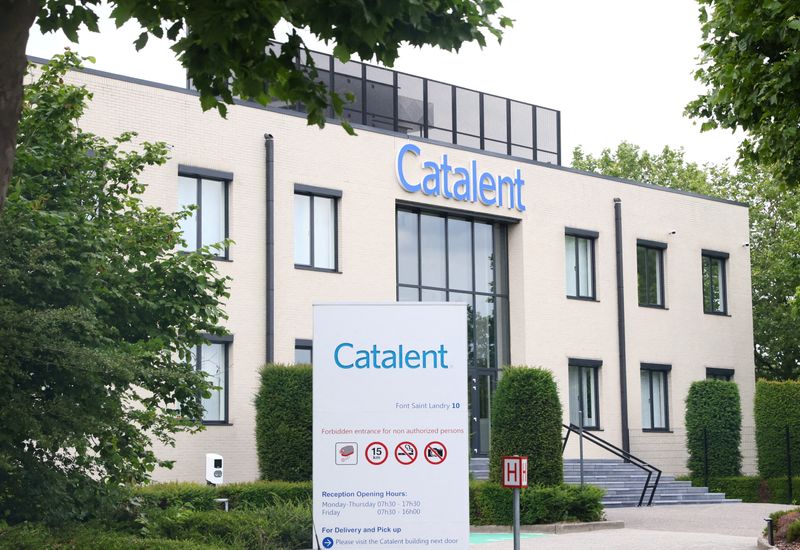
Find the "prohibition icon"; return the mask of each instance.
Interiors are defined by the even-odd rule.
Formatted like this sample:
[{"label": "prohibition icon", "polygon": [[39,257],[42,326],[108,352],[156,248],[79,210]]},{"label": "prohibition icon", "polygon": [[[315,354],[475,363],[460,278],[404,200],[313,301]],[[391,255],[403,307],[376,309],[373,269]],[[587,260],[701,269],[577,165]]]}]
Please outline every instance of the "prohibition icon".
[{"label": "prohibition icon", "polygon": [[425,459],[432,465],[438,465],[445,461],[447,454],[446,447],[441,442],[433,441],[425,445],[424,454]]},{"label": "prohibition icon", "polygon": [[411,465],[416,459],[418,454],[416,446],[412,442],[405,441],[398,444],[395,449],[395,457],[398,462],[403,465]]},{"label": "prohibition icon", "polygon": [[381,465],[388,459],[388,449],[382,442],[371,442],[366,448],[365,453],[366,460],[373,465]]}]

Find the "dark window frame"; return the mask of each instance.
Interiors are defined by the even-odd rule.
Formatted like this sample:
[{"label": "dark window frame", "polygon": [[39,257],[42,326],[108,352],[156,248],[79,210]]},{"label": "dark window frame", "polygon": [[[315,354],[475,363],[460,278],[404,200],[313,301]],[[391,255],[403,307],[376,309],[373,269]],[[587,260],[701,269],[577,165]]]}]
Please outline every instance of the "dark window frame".
[{"label": "dark window frame", "polygon": [[[343,194],[341,190],[320,187],[297,183],[294,186],[294,192],[293,196],[301,195],[310,197],[309,206],[309,240],[308,244],[309,248],[309,264],[302,264],[294,263],[295,269],[317,271],[331,273],[340,273],[339,268],[339,228],[340,204]],[[318,267],[314,265],[314,235],[315,231],[314,220],[314,209],[315,197],[332,199],[334,204],[333,228],[332,229],[334,237],[333,248],[334,264],[333,268],[328,268]]]},{"label": "dark window frame", "polygon": [[[224,200],[224,240],[230,239],[230,187],[233,180],[234,174],[231,172],[179,164],[178,171],[178,176],[196,180],[196,241],[199,248],[203,246],[202,239],[202,217],[203,213],[202,200],[202,180],[211,180],[223,182]],[[230,261],[230,253],[229,246],[226,245],[223,250],[223,254],[213,256],[213,260]],[[190,253],[196,250],[185,250],[184,253]]]},{"label": "dark window frame", "polygon": [[[704,249],[701,252],[701,269],[703,300],[703,310],[705,314],[712,315],[729,316],[728,305],[727,268],[729,253]],[[714,292],[713,278],[710,273],[711,266],[711,262],[719,262],[720,268],[720,272],[721,304],[721,310],[710,309],[706,307],[706,283],[708,282],[708,289],[710,293],[708,302],[710,303]],[[709,261],[709,274],[708,281],[703,273],[706,261]]]},{"label": "dark window frame", "polygon": [[732,382],[735,374],[735,369],[719,368],[706,367],[706,379],[720,380]]},{"label": "dark window frame", "polygon": [[[575,295],[566,294],[567,299],[590,301],[597,301],[596,268],[596,242],[599,237],[599,232],[590,230],[567,227],[565,230],[565,238],[572,237],[576,239],[575,252]],[[578,239],[588,240],[590,243],[590,257],[591,281],[592,286],[590,295],[586,296],[580,294],[580,280]]]},{"label": "dark window frame", "polygon": [[[642,420],[642,432],[656,432],[667,433],[671,432],[670,426],[669,405],[669,374],[672,370],[672,366],[667,364],[647,363],[640,363],[640,372],[647,372],[649,379],[649,395],[648,397],[650,405],[650,420],[651,428],[644,428],[644,417]],[[652,427],[654,417],[653,394],[653,372],[658,372],[663,374],[664,378],[664,422],[665,426],[661,428]]]},{"label": "dark window frame", "polygon": [[[229,412],[229,397],[230,393],[229,388],[230,352],[230,348],[233,342],[233,335],[218,336],[220,335],[203,334],[203,336],[208,344],[223,344],[224,370],[224,416],[222,420],[209,420],[201,419],[202,424],[208,426],[231,426]],[[202,363],[202,345],[198,345],[195,349],[194,367],[196,371],[202,371],[201,367]]]},{"label": "dark window frame", "polygon": [[[637,285],[638,303],[640,307],[644,307],[658,309],[666,309],[665,292],[666,283],[665,279],[664,258],[665,250],[668,248],[666,243],[641,239],[637,239]],[[658,289],[658,299],[661,303],[643,303],[642,300],[641,288],[638,269],[638,257],[640,247],[646,251],[651,250],[657,252],[657,263],[656,268],[660,277],[660,286]],[[645,287],[647,287],[647,273],[645,273]],[[645,263],[647,263],[647,256],[645,256]]]},{"label": "dark window frame", "polygon": [[[309,339],[295,339],[294,350],[308,350],[309,352],[310,360],[309,364],[313,364],[313,340]],[[294,363],[297,363],[296,359]]]},{"label": "dark window frame", "polygon": [[[583,430],[598,431],[602,431],[601,417],[600,412],[599,387],[599,370],[602,368],[603,360],[597,360],[573,358],[568,358],[568,367],[575,367],[579,369],[591,369],[593,378],[594,390],[593,394],[594,404],[593,412],[595,416],[595,425],[591,426],[583,426]],[[582,387],[579,383],[579,400],[582,395]],[[580,381],[580,373],[579,378]]]}]

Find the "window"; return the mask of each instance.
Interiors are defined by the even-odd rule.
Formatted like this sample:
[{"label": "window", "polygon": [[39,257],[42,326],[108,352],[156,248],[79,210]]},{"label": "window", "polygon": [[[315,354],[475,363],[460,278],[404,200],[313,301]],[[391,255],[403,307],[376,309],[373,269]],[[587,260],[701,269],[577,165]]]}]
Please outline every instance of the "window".
[{"label": "window", "polygon": [[725,267],[726,261],[729,256],[728,253],[703,250],[702,255],[703,299],[704,312],[711,314],[719,314],[723,315],[727,314],[726,277]]},{"label": "window", "polygon": [[573,298],[594,300],[595,296],[594,249],[594,241],[599,236],[598,232],[567,228],[565,232],[565,264],[567,297]]},{"label": "window", "polygon": [[665,304],[664,295],[664,268],[663,257],[667,244],[650,241],[638,240],[637,245],[638,298],[640,306],[663,308]]},{"label": "window", "polygon": [[330,271],[338,270],[337,247],[337,201],[342,195],[341,191],[296,184],[294,200],[294,234],[295,266],[299,268],[309,268]]},{"label": "window", "polygon": [[[230,173],[179,165],[179,207],[196,206],[191,215],[180,222],[180,228],[185,244],[182,249],[188,251],[193,251],[206,246],[212,246],[222,242],[228,238],[228,186],[234,175]],[[219,259],[228,259],[228,247],[217,249]]]},{"label": "window", "polygon": [[644,431],[669,431],[668,403],[668,374],[671,369],[671,365],[641,363],[641,392],[642,414],[642,426]]},{"label": "window", "polygon": [[602,365],[602,361],[570,358],[568,362],[569,368],[569,391],[570,423],[579,426],[589,429],[600,429],[599,415],[598,371]]},{"label": "window", "polygon": [[295,339],[295,349],[294,364],[312,364],[312,348],[313,350],[312,340],[304,339]]},{"label": "window", "polygon": [[729,381],[733,380],[734,373],[734,369],[714,368],[706,368],[706,379],[712,380]]},{"label": "window", "polygon": [[204,424],[228,424],[228,348],[232,339],[228,337],[209,336],[207,343],[196,348],[194,356],[196,369],[205,373],[207,379],[212,386],[210,397],[201,399],[204,410],[202,420]]}]

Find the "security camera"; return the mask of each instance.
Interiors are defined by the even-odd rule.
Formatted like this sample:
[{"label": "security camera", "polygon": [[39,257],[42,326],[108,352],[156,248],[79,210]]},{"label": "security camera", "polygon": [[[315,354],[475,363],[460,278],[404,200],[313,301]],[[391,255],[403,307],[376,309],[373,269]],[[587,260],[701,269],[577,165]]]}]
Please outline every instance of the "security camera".
[{"label": "security camera", "polygon": [[746,248],[749,248],[750,247],[750,243],[748,242],[749,243],[744,243],[742,246]]},{"label": "security camera", "polygon": [[677,234],[677,230],[674,229],[669,231],[668,235],[675,235]]}]

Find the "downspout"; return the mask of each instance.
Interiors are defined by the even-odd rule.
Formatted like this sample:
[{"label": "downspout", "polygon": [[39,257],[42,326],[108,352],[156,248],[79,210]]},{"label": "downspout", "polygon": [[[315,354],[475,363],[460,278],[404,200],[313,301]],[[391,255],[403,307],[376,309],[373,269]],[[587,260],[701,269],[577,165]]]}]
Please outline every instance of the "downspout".
[{"label": "downspout", "polygon": [[266,162],[266,266],[266,347],[265,363],[274,363],[274,296],[275,292],[274,277],[274,140],[272,134],[265,134]]},{"label": "downspout", "polygon": [[619,357],[620,391],[622,445],[623,451],[630,452],[630,443],[628,417],[626,349],[625,315],[624,292],[623,259],[622,236],[622,221],[621,202],[620,198],[614,198],[616,261],[617,295],[618,335]]}]

